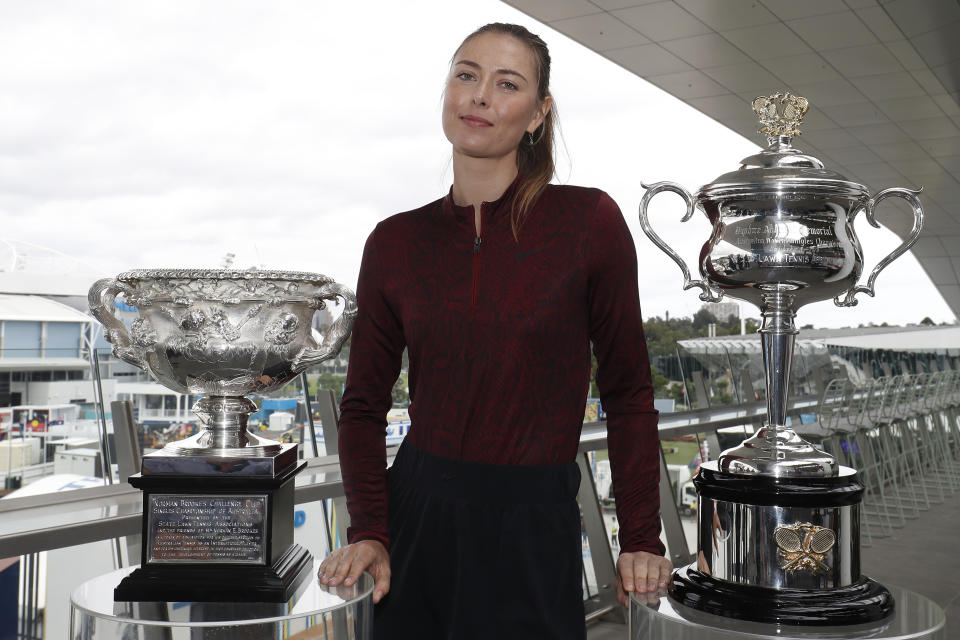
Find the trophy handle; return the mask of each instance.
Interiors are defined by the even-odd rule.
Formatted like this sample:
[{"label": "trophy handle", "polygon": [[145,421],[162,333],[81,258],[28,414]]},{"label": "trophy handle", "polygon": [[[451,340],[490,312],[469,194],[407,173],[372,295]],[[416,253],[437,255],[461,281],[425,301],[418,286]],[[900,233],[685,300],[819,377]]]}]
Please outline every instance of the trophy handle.
[{"label": "trophy handle", "polygon": [[855,306],[859,303],[855,298],[856,293],[865,293],[871,297],[875,295],[874,284],[879,273],[894,260],[907,251],[917,240],[921,231],[923,222],[923,209],[918,197],[923,187],[916,190],[901,188],[891,188],[880,191],[876,196],[868,201],[865,208],[867,219],[870,225],[876,228],[880,228],[880,224],[875,219],[875,209],[880,202],[887,197],[894,196],[904,199],[912,206],[914,217],[914,224],[907,238],[893,251],[876,265],[869,276],[866,285],[856,285],[850,288],[843,299],[839,296],[834,299],[835,305],[844,307]]},{"label": "trophy handle", "polygon": [[145,354],[142,349],[133,342],[125,326],[113,313],[115,297],[120,294],[128,295],[134,292],[132,288],[114,278],[106,278],[97,281],[92,285],[88,293],[88,304],[91,312],[94,316],[104,326],[104,337],[112,346],[112,353],[122,360],[140,368],[146,370]]},{"label": "trophy handle", "polygon": [[339,353],[344,343],[351,333],[354,321],[357,314],[357,301],[354,292],[346,286],[334,282],[321,287],[320,293],[315,299],[317,308],[321,307],[324,299],[334,299],[338,297],[343,299],[345,306],[341,315],[331,327],[319,348],[305,348],[297,356],[292,365],[293,369],[300,372],[335,356]]},{"label": "trophy handle", "polygon": [[698,286],[702,291],[699,296],[702,301],[709,302],[720,302],[723,298],[724,292],[716,292],[703,280],[692,280],[686,263],[670,246],[666,244],[652,228],[647,215],[647,208],[650,200],[658,193],[662,191],[669,191],[679,194],[684,200],[687,207],[686,212],[681,221],[685,222],[691,218],[695,210],[695,202],[691,194],[683,187],[676,183],[666,181],[648,185],[641,182],[641,186],[647,189],[642,199],[639,214],[641,226],[646,235],[680,267],[684,278],[683,291]]}]

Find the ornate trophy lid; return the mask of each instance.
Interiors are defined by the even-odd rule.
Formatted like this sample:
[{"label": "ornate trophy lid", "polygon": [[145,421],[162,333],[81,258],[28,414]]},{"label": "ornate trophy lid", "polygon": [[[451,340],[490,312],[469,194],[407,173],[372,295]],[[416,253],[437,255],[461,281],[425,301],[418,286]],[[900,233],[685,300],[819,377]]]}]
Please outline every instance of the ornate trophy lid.
[{"label": "ornate trophy lid", "polygon": [[841,174],[825,168],[822,162],[813,156],[807,155],[792,146],[793,137],[800,135],[799,126],[809,107],[807,99],[788,93],[777,93],[770,96],[760,96],[753,101],[752,106],[760,121],[758,132],[767,136],[768,146],[759,153],[743,159],[738,169],[724,174],[702,187],[697,194],[698,200],[712,200],[731,197],[768,196],[784,193],[803,193],[846,196],[855,199],[868,196],[869,192],[865,186],[848,180]]},{"label": "ornate trophy lid", "polygon": [[188,305],[197,300],[236,302],[243,300],[269,300],[274,301],[331,297],[326,294],[321,295],[326,287],[334,283],[333,278],[317,273],[279,270],[193,269],[175,268],[171,269],[138,269],[121,273],[115,280],[130,288],[125,294],[127,302],[133,306],[147,305],[162,300]]},{"label": "ornate trophy lid", "polygon": [[237,269],[175,268],[160,269],[135,269],[120,274],[117,279],[124,282],[133,282],[143,280],[178,280],[182,279],[203,280],[275,280],[316,283],[321,284],[333,282],[332,278],[318,273],[280,270],[260,270],[252,268],[243,270]]}]

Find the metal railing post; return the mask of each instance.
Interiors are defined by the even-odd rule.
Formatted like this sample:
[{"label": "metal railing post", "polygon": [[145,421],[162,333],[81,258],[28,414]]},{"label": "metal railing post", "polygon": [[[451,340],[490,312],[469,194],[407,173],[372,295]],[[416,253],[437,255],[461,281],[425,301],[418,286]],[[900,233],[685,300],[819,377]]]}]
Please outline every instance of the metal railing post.
[{"label": "metal railing post", "polygon": [[[334,392],[328,389],[318,389],[317,408],[321,418],[326,455],[339,455],[338,443],[339,413],[336,403]],[[333,497],[334,516],[336,520],[336,528],[337,538],[345,544],[347,539],[347,528],[349,524],[349,515],[347,511],[345,496]],[[334,546],[334,539],[329,530],[327,532],[331,550]]]},{"label": "metal railing post", "polygon": [[661,510],[661,519],[671,561],[676,568],[684,566],[693,561],[694,555],[690,553],[679,512],[676,495],[673,489],[662,444],[659,448],[660,468],[660,474],[659,490]]},{"label": "metal railing post", "polygon": [[581,477],[578,498],[583,516],[598,593],[584,602],[588,620],[612,611],[619,607],[616,596],[616,583],[617,575],[612,552],[606,529],[593,475],[589,463],[587,452],[577,456],[577,462],[580,469]]}]

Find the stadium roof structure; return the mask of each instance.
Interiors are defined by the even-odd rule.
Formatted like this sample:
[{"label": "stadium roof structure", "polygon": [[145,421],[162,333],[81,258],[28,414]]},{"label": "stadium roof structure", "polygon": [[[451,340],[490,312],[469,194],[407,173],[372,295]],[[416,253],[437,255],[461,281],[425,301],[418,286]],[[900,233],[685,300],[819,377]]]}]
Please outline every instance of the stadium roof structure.
[{"label": "stadium roof structure", "polygon": [[90,286],[99,278],[96,268],[81,260],[54,249],[23,241],[0,238],[0,294],[31,294],[64,297],[81,297],[85,299]]},{"label": "stadium roof structure", "polygon": [[[802,125],[803,134],[796,146],[874,193],[886,187],[924,187],[925,229],[912,251],[955,315],[960,318],[960,123],[960,1],[951,0],[503,0],[589,48],[751,140],[757,140],[757,123],[749,105],[755,97],[784,89],[807,98],[812,105]],[[903,238],[909,232],[912,215],[880,215],[888,228]],[[890,206],[909,211],[898,199],[889,199]]]},{"label": "stadium roof structure", "polygon": [[74,308],[52,299],[36,295],[16,295],[0,294],[0,320],[12,321],[67,322],[93,323],[94,319],[90,316],[81,312]]},{"label": "stadium roof structure", "polygon": [[[960,326],[917,326],[913,327],[869,327],[833,329],[801,330],[797,337],[797,344],[799,349],[832,346],[842,346],[866,349],[876,349],[907,352],[930,352],[960,355]],[[761,352],[760,334],[750,334],[681,340],[678,344],[690,352],[700,353],[729,348],[746,353]]]}]

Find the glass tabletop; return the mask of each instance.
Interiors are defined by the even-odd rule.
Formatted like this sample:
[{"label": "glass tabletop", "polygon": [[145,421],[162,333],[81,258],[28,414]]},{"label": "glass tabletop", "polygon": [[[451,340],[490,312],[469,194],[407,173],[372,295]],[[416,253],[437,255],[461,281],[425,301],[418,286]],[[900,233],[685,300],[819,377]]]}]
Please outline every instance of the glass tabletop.
[{"label": "glass tabletop", "polygon": [[846,638],[861,638],[895,640],[941,639],[945,623],[945,615],[942,608],[931,600],[917,593],[892,585],[885,585],[894,597],[895,611],[887,618],[876,622],[860,625],[828,626],[797,626],[760,623],[728,618],[699,611],[675,602],[663,591],[651,595],[633,594],[630,601],[630,640],[651,640],[663,638],[673,640],[749,640],[773,639],[782,640],[822,640]]},{"label": "glass tabletop", "polygon": [[351,586],[328,587],[320,584],[312,570],[310,576],[290,601],[284,603],[180,602],[114,602],[113,592],[118,583],[137,567],[133,566],[104,574],[81,584],[71,595],[72,618],[76,621],[94,618],[99,620],[102,627],[105,622],[118,625],[175,627],[232,626],[256,625],[310,618],[323,618],[326,614],[345,613],[351,618],[366,617],[367,610],[372,611],[372,593],[374,582],[369,574],[364,573],[359,581]]}]

